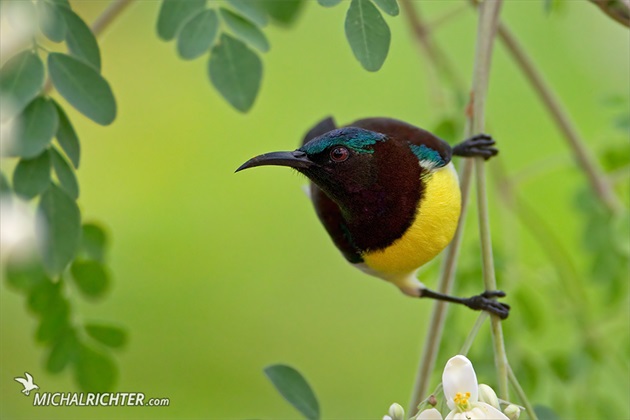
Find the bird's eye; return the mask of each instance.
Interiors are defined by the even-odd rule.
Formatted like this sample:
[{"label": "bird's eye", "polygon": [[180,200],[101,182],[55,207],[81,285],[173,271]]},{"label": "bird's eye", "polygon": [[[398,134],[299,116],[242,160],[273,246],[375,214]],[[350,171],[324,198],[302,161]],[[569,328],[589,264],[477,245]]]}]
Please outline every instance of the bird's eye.
[{"label": "bird's eye", "polygon": [[349,152],[347,148],[343,147],[335,147],[335,148],[331,150],[330,155],[331,160],[335,162],[342,162],[348,159],[349,155]]}]

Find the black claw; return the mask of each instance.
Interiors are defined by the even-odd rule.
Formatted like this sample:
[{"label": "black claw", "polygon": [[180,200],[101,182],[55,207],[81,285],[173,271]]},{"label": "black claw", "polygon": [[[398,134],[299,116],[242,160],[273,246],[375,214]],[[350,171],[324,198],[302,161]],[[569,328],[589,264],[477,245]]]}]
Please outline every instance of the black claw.
[{"label": "black claw", "polygon": [[479,295],[474,296],[464,300],[463,303],[470,308],[474,310],[483,310],[495,315],[502,319],[506,319],[509,314],[510,306],[492,299],[498,297],[504,297],[505,293],[501,291],[487,291]]},{"label": "black claw", "polygon": [[484,139],[491,139],[493,138],[489,135],[484,133],[480,133],[473,136],[469,139],[467,140],[474,141]]},{"label": "black claw", "polygon": [[492,138],[492,137],[486,134],[478,134],[453,147],[453,154],[464,157],[482,157],[486,160],[493,156],[497,155],[499,151],[493,147],[496,143]]},{"label": "black claw", "polygon": [[498,290],[495,290],[491,291],[485,291],[480,295],[487,298],[501,298],[506,296],[506,293],[502,291]]}]

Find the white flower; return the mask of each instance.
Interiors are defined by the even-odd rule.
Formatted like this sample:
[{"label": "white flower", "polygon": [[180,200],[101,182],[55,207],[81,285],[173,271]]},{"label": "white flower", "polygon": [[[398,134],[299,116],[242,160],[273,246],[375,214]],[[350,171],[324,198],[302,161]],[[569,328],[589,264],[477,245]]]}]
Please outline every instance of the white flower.
[{"label": "white flower", "polygon": [[450,359],[447,363],[444,370],[442,378],[443,389],[447,404],[451,411],[447,416],[445,420],[456,419],[468,420],[475,419],[486,419],[509,420],[502,412],[487,403],[479,401],[477,377],[471,362],[465,356],[457,355]]},{"label": "white flower", "polygon": [[405,417],[404,410],[401,405],[397,403],[393,403],[390,407],[388,411],[388,415],[384,416],[382,420],[405,420]]},{"label": "white flower", "polygon": [[479,384],[478,388],[479,396],[479,400],[488,404],[500,410],[500,407],[497,395],[491,387],[485,384]]},{"label": "white flower", "polygon": [[416,418],[416,420],[442,420],[443,418],[441,414],[437,409],[433,408],[429,409],[427,409],[420,412]]},{"label": "white flower", "polygon": [[513,404],[510,404],[505,408],[504,413],[510,420],[518,420],[521,411],[519,407]]}]

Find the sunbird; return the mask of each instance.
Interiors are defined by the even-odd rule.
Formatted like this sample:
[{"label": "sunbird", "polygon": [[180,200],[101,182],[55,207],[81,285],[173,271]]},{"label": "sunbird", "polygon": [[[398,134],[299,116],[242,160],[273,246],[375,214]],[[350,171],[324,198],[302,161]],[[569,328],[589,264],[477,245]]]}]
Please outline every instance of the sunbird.
[{"label": "sunbird", "polygon": [[506,295],[500,291],[490,291],[468,298],[461,298],[443,294],[428,289],[417,277],[418,269],[436,256],[452,241],[458,224],[461,210],[461,195],[457,173],[451,160],[453,156],[490,158],[498,153],[493,138],[484,134],[476,135],[451,148],[448,143],[427,131],[404,122],[389,118],[365,118],[338,129],[333,118],[329,117],[316,124],[305,136],[298,150],[267,153],[251,158],[235,171],[266,165],[290,166],[310,179],[310,197],[318,217],[334,243],[348,262],[364,272],[392,283],[408,296],[441,300],[465,305],[474,310],[485,310],[504,319],[508,316],[509,306],[494,299]]}]

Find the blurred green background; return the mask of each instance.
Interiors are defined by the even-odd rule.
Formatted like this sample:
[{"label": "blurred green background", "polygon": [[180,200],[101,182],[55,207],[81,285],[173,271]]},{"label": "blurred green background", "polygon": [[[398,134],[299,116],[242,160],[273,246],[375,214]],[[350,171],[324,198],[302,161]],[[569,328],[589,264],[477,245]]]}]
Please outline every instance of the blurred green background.
[{"label": "blurred green background", "polygon": [[[120,110],[114,125],[103,129],[67,107],[83,146],[80,205],[85,219],[104,222],[111,236],[110,259],[114,286],[105,300],[92,304],[76,299],[79,319],[116,321],[128,329],[131,341],[117,355],[120,371],[117,390],[170,398],[170,407],[33,407],[13,379],[28,370],[43,391],[77,391],[70,372],[50,376],[43,367],[44,351],[34,344],[35,320],[27,311],[24,299],[2,282],[0,300],[0,418],[295,418],[299,415],[280,398],[261,371],[267,365],[280,362],[295,366],[306,376],[318,396],[324,418],[381,418],[393,401],[407,405],[432,304],[403,297],[397,289],[350,267],[332,245],[301,190],[306,180],[284,168],[265,168],[234,175],[233,170],[256,153],[295,148],[306,130],[324,116],[334,115],[341,124],[366,116],[390,116],[431,130],[447,115],[462,114],[464,109],[440,108],[432,94],[429,64],[419,54],[403,16],[387,19],[393,34],[388,59],[379,73],[366,73],[354,59],[344,38],[343,23],[347,5],[326,9],[309,0],[293,29],[267,28],[272,50],[264,56],[264,81],[254,109],[244,116],[234,110],[209,86],[206,58],[186,63],[177,57],[174,44],[160,41],[155,34],[158,1],[136,1],[100,40],[104,75],[112,85]],[[593,255],[582,246],[587,220],[576,204],[579,191],[586,189],[586,179],[574,164],[562,137],[503,48],[496,45],[487,109],[487,129],[499,142],[501,157],[494,163],[525,177],[515,191],[548,225],[583,278],[574,284],[586,298],[585,306],[569,299],[548,252],[490,190],[491,212],[500,283],[514,309],[504,325],[509,359],[533,402],[553,407],[564,418],[630,418],[628,266],[607,282],[592,273]],[[545,13],[542,1],[506,1],[502,19],[515,31],[561,98],[595,154],[602,155],[611,147],[628,149],[628,134],[614,127],[614,118],[628,113],[627,104],[618,109],[605,104],[607,97],[630,94],[630,39],[626,30],[586,2],[567,1],[553,14]],[[471,9],[437,30],[436,37],[466,81],[471,76],[477,18]],[[457,294],[477,293],[482,286],[474,209],[468,219]],[[456,353],[477,315],[464,308],[451,308],[434,384],[446,360]],[[481,380],[496,386],[490,338],[485,327],[469,354]],[[89,23],[109,4],[103,1],[73,1],[74,9]],[[427,20],[462,4],[455,1],[418,1]],[[437,283],[438,260],[423,270],[422,280],[431,287]],[[617,185],[627,206],[628,178]]]}]

